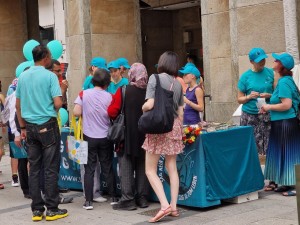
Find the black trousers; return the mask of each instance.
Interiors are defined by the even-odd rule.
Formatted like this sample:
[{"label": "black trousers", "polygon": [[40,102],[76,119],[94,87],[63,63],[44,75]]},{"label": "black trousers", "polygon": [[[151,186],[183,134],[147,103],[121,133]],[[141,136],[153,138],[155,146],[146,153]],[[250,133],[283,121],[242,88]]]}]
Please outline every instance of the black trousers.
[{"label": "black trousers", "polygon": [[113,161],[113,147],[112,143],[105,138],[91,138],[85,135],[84,136],[84,140],[88,142],[88,161],[86,165],[84,165],[85,169],[84,180],[84,185],[86,201],[93,201],[93,196],[94,176],[97,160],[97,154],[100,163],[101,171],[107,183],[108,187],[109,193],[112,197],[116,196],[116,181],[114,176],[112,163]]},{"label": "black trousers", "polygon": [[[30,164],[29,184],[30,194],[32,198],[32,203],[31,205],[32,211],[36,210],[45,211],[44,206],[51,210],[57,210],[59,202],[58,180],[58,176],[60,163],[60,134],[58,124],[56,118],[53,118],[45,123],[40,125],[32,124],[27,122],[26,125],[27,140],[26,141],[28,152],[28,160]],[[45,199],[45,203],[41,197],[40,182],[40,174],[42,165],[44,165]]]}]

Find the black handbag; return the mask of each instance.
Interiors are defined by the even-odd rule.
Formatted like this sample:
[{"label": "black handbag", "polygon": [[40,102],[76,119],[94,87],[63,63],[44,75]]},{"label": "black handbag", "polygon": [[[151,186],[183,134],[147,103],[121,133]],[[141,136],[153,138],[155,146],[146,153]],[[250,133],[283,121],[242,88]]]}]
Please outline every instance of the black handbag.
[{"label": "black handbag", "polygon": [[173,91],[171,91],[173,86],[173,82],[169,91],[161,87],[159,78],[157,74],[154,74],[156,79],[156,88],[155,93],[154,106],[152,110],[144,112],[140,118],[138,122],[138,129],[142,132],[148,134],[161,134],[166,133],[172,131],[174,122],[173,105],[174,104],[173,99]]},{"label": "black handbag", "polygon": [[111,121],[111,125],[108,130],[108,132],[107,139],[116,144],[118,144],[125,140],[125,123],[124,108],[125,96],[126,86],[122,86],[121,90],[122,94],[122,105],[120,114],[119,114],[115,120]]}]

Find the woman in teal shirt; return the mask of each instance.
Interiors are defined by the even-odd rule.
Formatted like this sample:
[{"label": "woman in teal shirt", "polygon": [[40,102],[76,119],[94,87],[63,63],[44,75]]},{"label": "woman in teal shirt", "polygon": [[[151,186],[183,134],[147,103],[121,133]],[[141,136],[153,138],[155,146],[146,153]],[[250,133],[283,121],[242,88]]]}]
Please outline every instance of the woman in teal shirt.
[{"label": "woman in teal shirt", "polygon": [[272,53],[272,55],[275,59],[273,68],[280,76],[278,83],[270,100],[270,104],[263,105],[260,111],[264,113],[269,111],[271,116],[271,128],[270,139],[266,157],[265,178],[274,181],[274,185],[280,184],[283,185],[273,190],[276,192],[283,192],[283,196],[291,196],[295,195],[295,191],[292,191],[293,187],[295,184],[295,177],[294,164],[300,164],[300,131],[299,122],[296,116],[298,112],[298,106],[300,102],[299,90],[293,80],[291,69],[294,67],[294,62],[293,58],[290,54],[286,53],[280,55]]},{"label": "woman in teal shirt", "polygon": [[250,62],[253,66],[253,68],[248,70],[242,74],[238,83],[238,103],[243,104],[242,108],[242,112],[240,124],[242,126],[252,126],[254,129],[254,133],[256,141],[257,150],[260,155],[265,155],[267,149],[269,137],[270,127],[271,129],[270,123],[269,114],[263,114],[259,113],[257,102],[261,100],[268,101],[273,91],[274,73],[272,69],[265,67],[265,60],[268,56],[266,55],[264,50],[260,48],[253,48],[249,53],[249,58]]}]

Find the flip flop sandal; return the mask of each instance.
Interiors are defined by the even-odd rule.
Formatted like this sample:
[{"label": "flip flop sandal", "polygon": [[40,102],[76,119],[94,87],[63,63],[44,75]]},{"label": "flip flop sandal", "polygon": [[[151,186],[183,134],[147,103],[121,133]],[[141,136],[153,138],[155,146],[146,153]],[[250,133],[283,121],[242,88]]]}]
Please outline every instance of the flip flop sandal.
[{"label": "flip flop sandal", "polygon": [[286,197],[292,196],[296,196],[296,190],[289,190],[291,191],[283,192],[282,195]]},{"label": "flip flop sandal", "polygon": [[177,208],[176,210],[172,210],[169,216],[175,217],[179,217],[180,213],[179,215],[179,211]]},{"label": "flip flop sandal", "polygon": [[292,188],[288,186],[282,186],[275,188],[274,191],[277,192],[287,192],[291,190]]},{"label": "flip flop sandal", "polygon": [[0,184],[0,189],[4,189],[4,185],[2,184]]},{"label": "flip flop sandal", "polygon": [[171,206],[167,207],[167,208],[163,210],[164,209],[160,209],[156,215],[147,222],[151,223],[155,223],[159,221],[166,216],[170,215],[171,213]]}]

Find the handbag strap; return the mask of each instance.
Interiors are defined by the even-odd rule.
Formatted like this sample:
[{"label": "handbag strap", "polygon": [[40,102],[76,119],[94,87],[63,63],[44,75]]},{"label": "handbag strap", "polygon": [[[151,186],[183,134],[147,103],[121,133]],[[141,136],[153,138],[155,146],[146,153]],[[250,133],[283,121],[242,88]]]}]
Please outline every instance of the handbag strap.
[{"label": "handbag strap", "polygon": [[121,97],[122,101],[121,112],[119,113],[123,114],[124,112],[125,99],[126,85],[123,85],[121,88]]},{"label": "handbag strap", "polygon": [[[157,85],[162,86],[160,84],[160,80],[158,74],[154,74],[156,79]],[[172,90],[175,79],[175,77],[173,77],[173,80],[169,89],[171,91]]]}]

